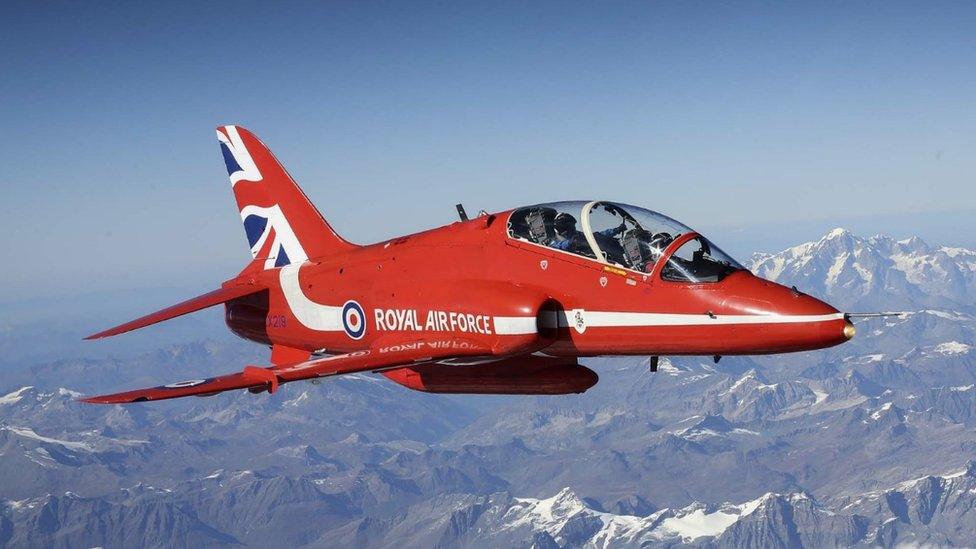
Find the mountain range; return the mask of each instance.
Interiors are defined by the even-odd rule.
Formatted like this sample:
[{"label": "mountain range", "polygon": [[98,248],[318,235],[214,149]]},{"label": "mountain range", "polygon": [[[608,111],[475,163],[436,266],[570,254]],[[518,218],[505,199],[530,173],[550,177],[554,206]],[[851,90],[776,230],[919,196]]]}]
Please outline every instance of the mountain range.
[{"label": "mountain range", "polygon": [[[602,381],[583,395],[556,397],[449,396],[413,392],[366,373],[319,384],[295,383],[270,396],[239,393],[145,405],[99,407],[76,403],[79,394],[193,377],[225,371],[228,365],[259,361],[267,351],[219,336],[219,322],[194,331],[199,337],[135,356],[22,360],[4,368],[0,401],[0,546],[326,546],[613,547],[620,546],[787,547],[931,545],[972,545],[976,530],[976,252],[881,236],[862,238],[838,228],[820,238],[774,254],[755,253],[748,265],[757,274],[825,299],[848,312],[905,311],[902,316],[862,320],[854,341],[823,351],[766,357],[662,358],[658,373],[649,374],[647,357],[588,359]],[[0,332],[0,345],[13,346],[15,341]]]}]

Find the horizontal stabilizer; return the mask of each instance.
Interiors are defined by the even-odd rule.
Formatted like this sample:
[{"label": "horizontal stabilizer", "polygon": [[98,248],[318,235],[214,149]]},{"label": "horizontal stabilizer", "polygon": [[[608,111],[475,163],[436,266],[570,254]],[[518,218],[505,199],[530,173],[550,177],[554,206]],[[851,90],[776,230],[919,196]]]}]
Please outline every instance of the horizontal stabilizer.
[{"label": "horizontal stabilizer", "polygon": [[100,339],[124,333],[177,317],[248,295],[265,290],[263,287],[251,285],[237,285],[221,288],[131,321],[101,332],[88,336],[86,340]]}]

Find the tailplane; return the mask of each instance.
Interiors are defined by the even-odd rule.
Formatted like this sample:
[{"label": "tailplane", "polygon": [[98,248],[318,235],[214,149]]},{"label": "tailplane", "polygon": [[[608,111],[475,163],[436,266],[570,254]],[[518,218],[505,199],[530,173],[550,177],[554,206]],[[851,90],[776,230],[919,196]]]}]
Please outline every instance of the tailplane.
[{"label": "tailplane", "polygon": [[128,332],[181,316],[220,304],[228,302],[241,297],[267,290],[264,286],[250,285],[227,285],[218,289],[144,316],[137,319],[86,337],[86,340],[100,339]]},{"label": "tailplane", "polygon": [[242,220],[254,263],[269,269],[333,254],[357,247],[338,236],[267,147],[249,131],[239,126],[228,125],[217,128],[217,135]]}]

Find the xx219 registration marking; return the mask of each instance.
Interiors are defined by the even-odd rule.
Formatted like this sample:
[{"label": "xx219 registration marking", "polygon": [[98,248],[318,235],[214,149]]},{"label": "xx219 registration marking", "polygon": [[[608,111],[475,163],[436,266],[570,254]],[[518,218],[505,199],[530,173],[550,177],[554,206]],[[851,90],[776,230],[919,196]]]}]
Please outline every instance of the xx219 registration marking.
[{"label": "xx219 registration marking", "polygon": [[285,315],[268,315],[266,318],[266,327],[271,328],[283,328],[287,327],[287,319]]}]

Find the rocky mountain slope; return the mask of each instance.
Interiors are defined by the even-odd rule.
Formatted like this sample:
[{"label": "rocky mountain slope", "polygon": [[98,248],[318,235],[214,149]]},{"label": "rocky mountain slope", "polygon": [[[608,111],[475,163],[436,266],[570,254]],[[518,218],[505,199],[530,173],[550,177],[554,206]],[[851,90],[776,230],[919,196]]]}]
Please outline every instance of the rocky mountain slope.
[{"label": "rocky mountain slope", "polygon": [[602,381],[584,395],[557,397],[442,396],[411,392],[373,375],[357,375],[320,384],[290,383],[273,396],[239,393],[137,406],[98,407],[76,403],[75,395],[93,390],[209,375],[261,357],[265,350],[232,341],[203,341],[170,346],[130,359],[65,359],[26,364],[5,373],[0,387],[0,546],[329,546],[614,547],[618,546],[797,547],[918,544],[970,545],[975,538],[976,459],[976,315],[973,306],[974,252],[834,231],[820,239],[776,254],[757,255],[753,267],[760,274],[824,297],[845,310],[910,310],[905,316],[861,321],[856,339],[832,349],[784,356],[662,359],[659,372],[650,375],[645,357],[587,360]]}]

